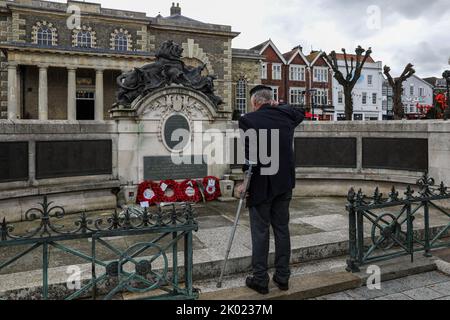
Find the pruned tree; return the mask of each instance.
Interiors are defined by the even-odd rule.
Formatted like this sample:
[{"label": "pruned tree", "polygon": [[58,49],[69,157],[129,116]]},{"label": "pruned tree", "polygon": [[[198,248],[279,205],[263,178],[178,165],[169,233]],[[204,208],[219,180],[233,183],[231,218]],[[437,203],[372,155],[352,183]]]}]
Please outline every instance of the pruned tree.
[{"label": "pruned tree", "polygon": [[367,51],[360,46],[355,49],[356,57],[352,55],[349,62],[347,54],[345,49],[341,49],[344,55],[346,73],[345,77],[339,67],[337,56],[335,51],[332,51],[328,56],[326,55],[324,56],[327,61],[332,67],[334,74],[335,79],[337,80],[339,84],[343,86],[345,101],[345,108],[346,120],[352,121],[353,117],[353,98],[352,93],[355,86],[361,76],[362,70],[367,60],[370,56],[372,52],[371,47]]},{"label": "pruned tree", "polygon": [[403,91],[404,91],[403,87],[403,83],[409,78],[415,74],[415,70],[410,62],[405,68],[401,76],[397,78],[393,78],[390,73],[391,71],[390,67],[386,66],[384,68],[384,73],[387,78],[389,83],[393,90],[393,105],[394,119],[399,120],[403,119],[405,115],[404,110],[402,99]]}]

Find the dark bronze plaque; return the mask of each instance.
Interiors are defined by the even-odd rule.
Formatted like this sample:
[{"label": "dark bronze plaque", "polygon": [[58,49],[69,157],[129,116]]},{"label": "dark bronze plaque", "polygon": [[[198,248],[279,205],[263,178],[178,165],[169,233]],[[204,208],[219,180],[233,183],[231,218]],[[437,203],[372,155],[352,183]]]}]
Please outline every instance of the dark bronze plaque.
[{"label": "dark bronze plaque", "polygon": [[[189,123],[187,119],[181,115],[176,114],[169,117],[165,123],[164,128],[164,139],[167,145],[171,150],[180,151],[184,149],[189,142],[190,136],[190,128]],[[179,129],[183,129],[189,132],[188,136],[177,139],[173,139],[172,134]]]},{"label": "dark bronze plaque", "polygon": [[194,164],[184,164],[178,165],[174,164],[170,156],[153,156],[151,157],[144,157],[144,179],[157,181],[169,179],[177,180],[188,179],[192,179],[203,178],[208,175],[208,169],[207,165],[203,162],[200,164],[195,164],[193,155],[190,162]]},{"label": "dark bronze plaque", "polygon": [[295,147],[296,167],[320,167],[343,168],[357,168],[357,142],[356,138],[295,138]]},{"label": "dark bronze plaque", "polygon": [[27,181],[29,177],[28,174],[29,165],[28,146],[28,142],[0,142],[0,182]]},{"label": "dark bronze plaque", "polygon": [[392,138],[363,138],[363,168],[378,169],[407,170],[405,171],[424,171],[429,169],[428,154],[428,139],[416,139],[400,138],[396,139]]},{"label": "dark bronze plaque", "polygon": [[94,141],[56,141],[36,142],[36,178],[41,179],[80,176],[112,174],[112,140],[96,140]]}]

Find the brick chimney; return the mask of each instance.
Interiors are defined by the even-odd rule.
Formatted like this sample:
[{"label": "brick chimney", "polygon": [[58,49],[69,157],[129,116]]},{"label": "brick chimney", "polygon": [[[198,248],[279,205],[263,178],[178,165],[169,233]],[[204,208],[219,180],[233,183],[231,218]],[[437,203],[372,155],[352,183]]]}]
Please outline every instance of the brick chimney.
[{"label": "brick chimney", "polygon": [[173,16],[177,15],[181,15],[181,6],[180,8],[179,3],[176,3],[176,7],[174,2],[173,4],[172,2],[172,6],[170,10],[170,15]]}]

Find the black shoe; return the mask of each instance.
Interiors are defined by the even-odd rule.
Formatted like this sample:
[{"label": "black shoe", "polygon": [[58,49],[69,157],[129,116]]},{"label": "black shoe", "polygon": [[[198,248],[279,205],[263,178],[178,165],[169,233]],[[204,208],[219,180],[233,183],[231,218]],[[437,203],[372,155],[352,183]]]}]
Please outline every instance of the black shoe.
[{"label": "black shoe", "polygon": [[281,291],[288,291],[289,289],[289,283],[283,283],[276,278],[276,276],[274,276],[273,279],[274,282]]},{"label": "black shoe", "polygon": [[251,277],[248,277],[246,280],[246,286],[251,289],[259,293],[259,294],[266,295],[269,293],[269,289],[267,284],[267,286],[263,286],[256,282],[255,278]]}]

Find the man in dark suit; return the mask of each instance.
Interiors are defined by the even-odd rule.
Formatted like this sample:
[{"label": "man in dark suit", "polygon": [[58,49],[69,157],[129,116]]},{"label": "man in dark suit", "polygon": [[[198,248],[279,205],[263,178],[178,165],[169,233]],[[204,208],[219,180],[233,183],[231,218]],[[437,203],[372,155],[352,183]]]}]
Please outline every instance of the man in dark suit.
[{"label": "man in dark suit", "polygon": [[[257,133],[266,130],[268,139],[264,139],[266,145],[262,146],[258,137],[256,161],[250,159],[255,152],[251,152],[252,146],[250,140],[245,139],[245,152],[247,161],[258,163],[253,170],[253,174],[249,190],[247,204],[250,214],[253,256],[252,257],[253,276],[246,279],[246,286],[262,294],[267,294],[270,279],[268,273],[269,238],[270,236],[269,229],[272,225],[275,238],[276,254],[275,264],[276,272],[273,278],[276,285],[282,290],[289,290],[291,245],[289,227],[289,208],[292,197],[292,192],[296,185],[295,162],[293,147],[294,132],[296,128],[303,120],[306,112],[301,108],[296,108],[286,105],[279,105],[272,100],[272,88],[264,86],[258,86],[251,90],[251,101],[253,112],[245,115],[239,120],[239,127],[244,133],[255,129]],[[279,157],[270,157],[279,159],[278,170],[267,175],[270,170],[264,170],[275,164],[263,164],[260,157],[262,148],[266,150],[273,150],[274,143],[278,145]],[[278,130],[278,141],[271,140],[273,130]],[[247,171],[249,166],[245,165],[243,169]],[[238,192],[244,192],[242,185]]]}]

